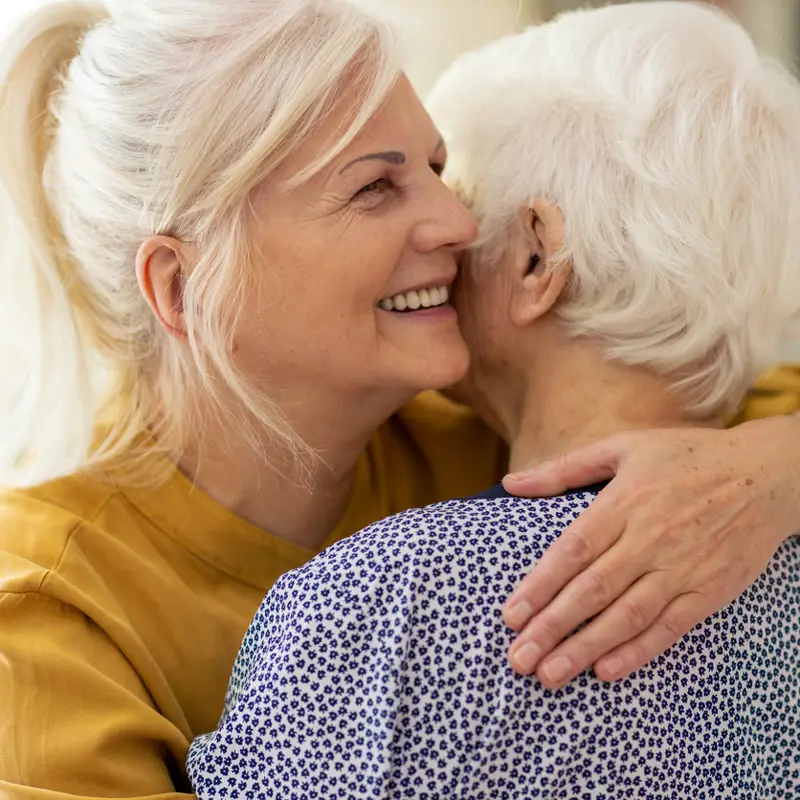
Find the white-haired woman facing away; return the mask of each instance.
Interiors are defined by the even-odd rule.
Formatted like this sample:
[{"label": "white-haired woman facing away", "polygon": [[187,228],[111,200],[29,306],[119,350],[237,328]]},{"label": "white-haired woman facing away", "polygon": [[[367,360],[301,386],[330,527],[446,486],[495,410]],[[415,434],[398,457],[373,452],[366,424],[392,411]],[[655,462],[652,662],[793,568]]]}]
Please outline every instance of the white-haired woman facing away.
[{"label": "white-haired woman facing away", "polygon": [[[800,88],[791,76],[761,59],[741,27],[714,11],[684,2],[628,4],[572,14],[466,56],[445,73],[430,99],[431,112],[452,145],[448,174],[476,211],[482,230],[455,298],[473,360],[468,384],[476,402],[510,444],[512,465],[536,461],[617,431],[680,426],[717,427],[765,363],[800,307]],[[220,727],[193,744],[188,768],[200,800],[222,797],[479,798],[621,798],[775,800],[800,796],[800,537],[789,537],[744,595],[706,620],[659,658],[620,683],[605,684],[589,671],[556,692],[511,669],[506,654],[512,639],[500,612],[513,583],[593,501],[597,487],[537,501],[513,498],[499,487],[480,496],[402,513],[340,543],[279,581],[262,606],[243,644]],[[512,662],[527,672],[542,648],[525,634],[511,646]],[[645,587],[628,599],[627,614],[652,620],[653,593]],[[562,681],[557,659],[544,671],[548,680]],[[602,587],[581,599],[590,614]]]}]

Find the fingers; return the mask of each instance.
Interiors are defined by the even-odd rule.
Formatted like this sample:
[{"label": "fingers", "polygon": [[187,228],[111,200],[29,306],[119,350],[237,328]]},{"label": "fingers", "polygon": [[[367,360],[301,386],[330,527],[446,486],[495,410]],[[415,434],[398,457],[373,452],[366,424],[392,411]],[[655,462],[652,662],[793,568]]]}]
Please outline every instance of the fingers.
[{"label": "fingers", "polygon": [[665,609],[669,601],[666,576],[660,573],[652,573],[639,580],[614,603],[588,625],[565,641],[548,657],[541,662],[537,669],[537,676],[545,688],[559,688],[590,667],[599,659],[648,629]]},{"label": "fingers", "polygon": [[517,496],[530,497],[550,496],[560,494],[572,488],[578,488],[612,478],[616,473],[618,465],[630,445],[626,434],[618,434],[596,443],[567,453],[552,461],[546,462],[526,470],[508,475],[503,479],[503,485],[508,492]]},{"label": "fingers", "polygon": [[608,681],[619,680],[634,672],[670,648],[696,625],[704,620],[716,610],[717,605],[701,594],[693,592],[681,595],[670,602],[647,629],[631,640],[600,658],[594,665],[595,674],[601,680]]},{"label": "fingers", "polygon": [[[607,553],[570,582],[566,588],[540,613],[534,616],[508,650],[511,667],[521,674],[529,674],[536,669],[540,661],[581,624],[606,609],[646,571],[646,564],[638,557],[618,547],[619,553]],[[616,640],[614,645],[626,641],[646,627],[660,609],[651,610],[638,593],[635,611],[643,610],[635,619],[630,612],[625,618],[628,628],[627,635]],[[583,642],[591,643],[583,632],[578,632],[578,646],[572,645],[572,650],[580,656]],[[645,619],[645,610],[653,617]],[[564,661],[558,665],[565,668]]]},{"label": "fingers", "polygon": [[[531,617],[540,613],[565,587],[568,583],[591,565],[619,539],[622,533],[622,524],[615,510],[613,494],[610,487],[603,491],[584,513],[549,547],[544,556],[513,592],[503,610],[503,621],[514,630],[518,631],[529,622]],[[565,635],[573,628],[566,628]],[[559,628],[566,627],[563,621]]]}]

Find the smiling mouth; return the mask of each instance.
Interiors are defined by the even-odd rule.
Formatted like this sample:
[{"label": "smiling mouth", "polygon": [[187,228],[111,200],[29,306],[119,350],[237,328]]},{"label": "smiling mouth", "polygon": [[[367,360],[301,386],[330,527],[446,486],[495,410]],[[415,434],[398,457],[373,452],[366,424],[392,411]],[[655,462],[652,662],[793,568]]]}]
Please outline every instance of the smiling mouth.
[{"label": "smiling mouth", "polygon": [[405,312],[413,312],[419,310],[439,307],[446,304],[449,298],[449,286],[445,286],[424,288],[420,290],[414,290],[383,299],[376,306],[386,311]]}]

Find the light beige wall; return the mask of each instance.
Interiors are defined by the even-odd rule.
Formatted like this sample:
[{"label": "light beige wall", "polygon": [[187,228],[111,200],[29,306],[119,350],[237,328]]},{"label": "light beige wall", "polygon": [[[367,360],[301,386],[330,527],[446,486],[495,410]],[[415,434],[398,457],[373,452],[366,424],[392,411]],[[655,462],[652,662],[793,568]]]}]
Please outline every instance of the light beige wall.
[{"label": "light beige wall", "polygon": [[[707,0],[729,11],[738,17],[753,37],[760,49],[779,59],[796,63],[800,41],[798,37],[800,22],[800,0]],[[546,19],[563,10],[594,5],[605,5],[607,0],[539,0],[541,15]]]},{"label": "light beige wall", "polygon": [[727,0],[726,5],[742,22],[750,32],[760,49],[781,60],[791,61],[797,57],[798,42],[797,29],[800,18],[798,14],[798,0],[733,0]]},{"label": "light beige wall", "polygon": [[407,60],[409,77],[423,98],[440,73],[462,52],[531,24],[537,19],[538,0],[359,0],[368,8],[373,8],[392,19],[404,33],[409,47]]}]

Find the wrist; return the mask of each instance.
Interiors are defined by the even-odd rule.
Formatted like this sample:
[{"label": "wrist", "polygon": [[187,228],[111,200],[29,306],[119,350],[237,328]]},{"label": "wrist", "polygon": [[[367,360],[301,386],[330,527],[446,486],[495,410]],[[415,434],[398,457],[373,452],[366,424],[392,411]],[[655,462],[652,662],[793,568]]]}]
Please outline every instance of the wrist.
[{"label": "wrist", "polygon": [[777,538],[776,547],[786,539],[800,532],[800,411],[746,422],[734,428],[741,451],[751,462],[751,477],[747,486],[760,497],[763,503],[765,527],[774,531]]}]

